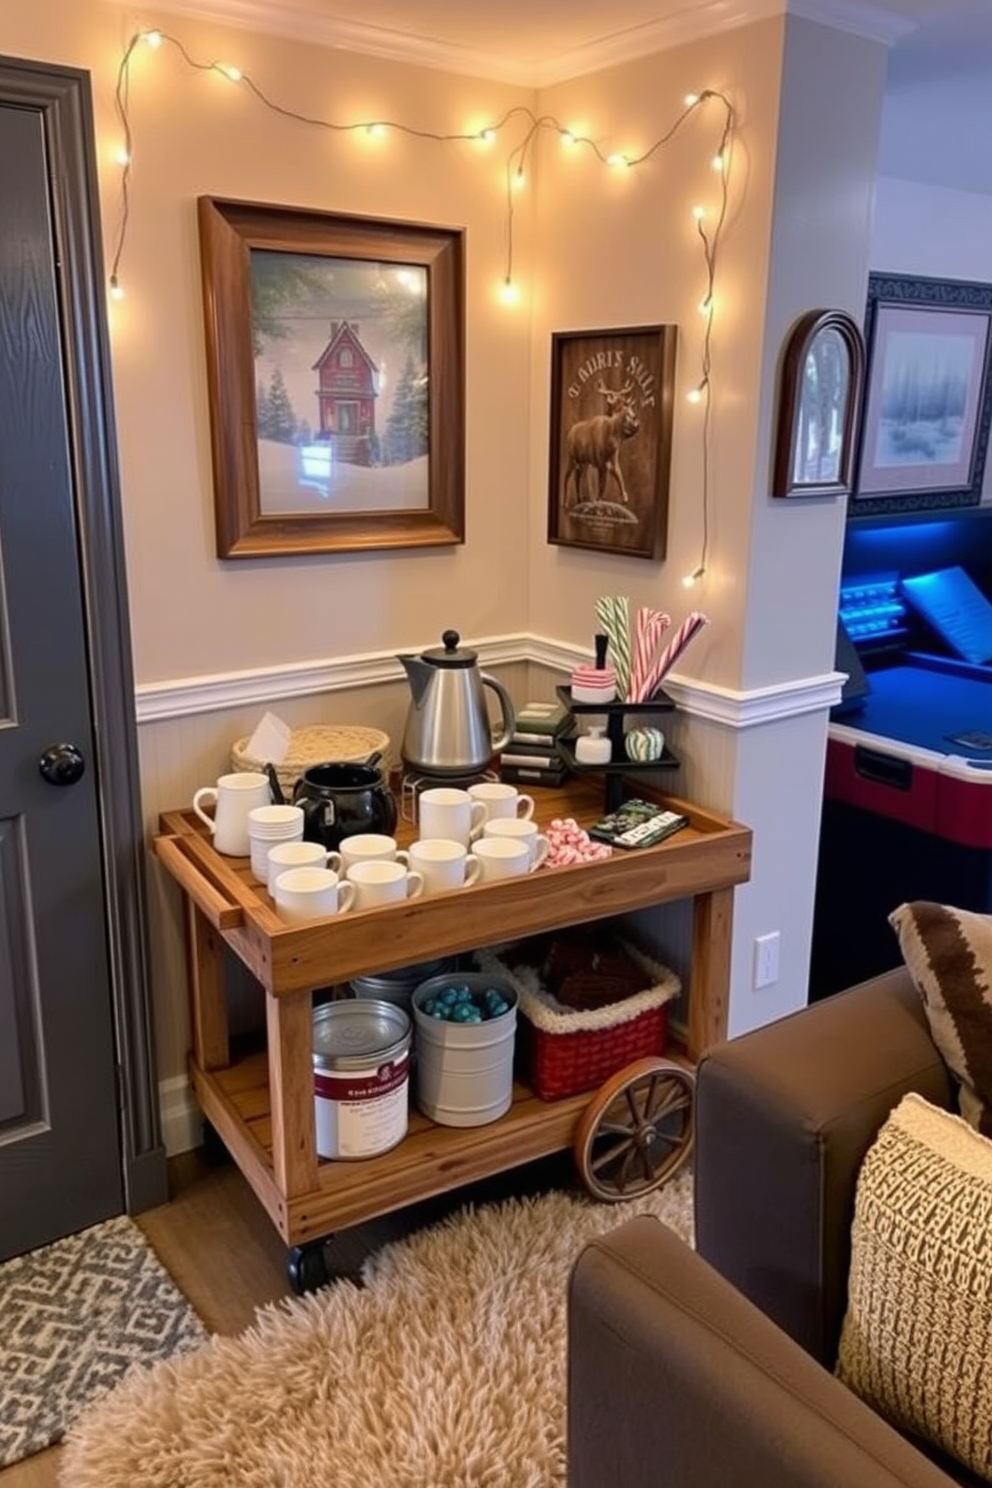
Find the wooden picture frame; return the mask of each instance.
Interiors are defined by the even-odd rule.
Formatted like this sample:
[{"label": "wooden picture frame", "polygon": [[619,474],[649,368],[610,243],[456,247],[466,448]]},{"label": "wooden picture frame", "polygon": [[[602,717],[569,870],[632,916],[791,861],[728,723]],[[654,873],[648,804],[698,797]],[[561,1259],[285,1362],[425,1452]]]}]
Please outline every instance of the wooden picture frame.
[{"label": "wooden picture frame", "polygon": [[666,552],[677,333],[674,324],[552,333],[548,543],[654,560],[663,559]]},{"label": "wooden picture frame", "polygon": [[779,498],[850,495],[865,363],[864,343],[861,330],[851,316],[842,311],[816,309],[807,312],[796,321],[787,338],[782,361],[772,487],[772,496]]},{"label": "wooden picture frame", "polygon": [[889,515],[980,503],[992,415],[992,284],[872,273],[869,277],[866,322],[868,368],[859,443],[854,516]]},{"label": "wooden picture frame", "polygon": [[464,541],[464,248],[461,230],[323,213],[312,210],[200,197],[198,211],[218,556],[226,559],[460,544]]}]

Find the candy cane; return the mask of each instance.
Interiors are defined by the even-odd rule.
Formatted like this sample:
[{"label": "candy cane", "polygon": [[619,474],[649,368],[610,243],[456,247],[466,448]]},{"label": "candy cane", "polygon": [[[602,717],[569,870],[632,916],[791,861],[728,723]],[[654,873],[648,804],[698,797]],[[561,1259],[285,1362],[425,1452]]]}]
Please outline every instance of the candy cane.
[{"label": "candy cane", "polygon": [[650,697],[657,689],[666,674],[699,631],[709,623],[708,618],[700,612],[691,612],[682,622],[659,657],[649,677],[645,696]]},{"label": "candy cane", "polygon": [[638,609],[636,620],[634,656],[626,700],[635,703],[643,702],[649,695],[647,684],[651,674],[653,662],[661,636],[671,623],[671,617],[666,613],[643,606]]},{"label": "candy cane", "polygon": [[614,669],[616,673],[617,698],[626,699],[629,682],[631,663],[631,652],[629,610],[629,599],[625,596],[603,597],[596,600],[596,612],[601,628],[609,637]]}]

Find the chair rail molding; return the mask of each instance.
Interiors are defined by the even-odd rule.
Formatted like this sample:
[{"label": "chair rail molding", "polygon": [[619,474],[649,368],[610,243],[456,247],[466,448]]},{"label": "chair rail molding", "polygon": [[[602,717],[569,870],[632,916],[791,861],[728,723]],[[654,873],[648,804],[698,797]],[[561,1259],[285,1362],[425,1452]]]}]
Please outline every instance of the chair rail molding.
[{"label": "chair rail molding", "polygon": [[[394,651],[370,653],[138,685],[136,689],[136,717],[139,725],[247,706],[269,706],[278,699],[310,696],[404,681],[404,674]],[[677,672],[666,678],[665,688],[682,712],[738,729],[827,709],[840,700],[844,673],[831,672],[743,690],[724,688]],[[486,667],[529,662],[567,674],[589,657],[587,651],[569,643],[525,633],[467,641],[478,653],[480,665]]]}]

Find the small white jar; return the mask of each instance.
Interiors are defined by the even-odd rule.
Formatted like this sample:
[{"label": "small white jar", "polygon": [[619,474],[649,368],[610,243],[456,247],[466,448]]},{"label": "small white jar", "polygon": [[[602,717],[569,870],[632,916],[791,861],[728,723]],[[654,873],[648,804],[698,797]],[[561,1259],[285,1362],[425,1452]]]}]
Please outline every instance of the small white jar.
[{"label": "small white jar", "polygon": [[601,765],[610,763],[612,758],[612,744],[603,727],[591,726],[586,733],[578,736],[575,741],[575,758],[578,763],[589,765]]}]

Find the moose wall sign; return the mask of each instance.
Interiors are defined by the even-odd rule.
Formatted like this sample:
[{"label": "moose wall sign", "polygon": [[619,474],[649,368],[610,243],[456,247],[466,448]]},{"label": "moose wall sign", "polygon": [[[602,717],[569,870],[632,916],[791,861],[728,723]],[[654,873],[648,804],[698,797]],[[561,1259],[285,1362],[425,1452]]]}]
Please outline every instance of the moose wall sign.
[{"label": "moose wall sign", "polygon": [[656,560],[665,557],[677,328],[673,325],[552,333],[552,343],[548,542]]}]

